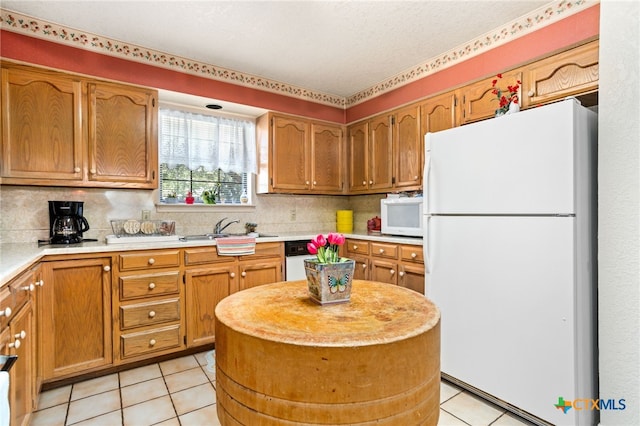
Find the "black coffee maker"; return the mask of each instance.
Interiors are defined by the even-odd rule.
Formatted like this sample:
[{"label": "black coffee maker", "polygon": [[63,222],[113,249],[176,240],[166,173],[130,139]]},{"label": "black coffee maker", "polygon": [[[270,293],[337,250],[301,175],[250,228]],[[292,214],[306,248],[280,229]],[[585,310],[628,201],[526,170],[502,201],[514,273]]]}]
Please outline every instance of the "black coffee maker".
[{"label": "black coffee maker", "polygon": [[73,244],[83,242],[82,234],[91,228],[83,215],[83,202],[73,201],[49,201],[50,233],[50,244]]}]

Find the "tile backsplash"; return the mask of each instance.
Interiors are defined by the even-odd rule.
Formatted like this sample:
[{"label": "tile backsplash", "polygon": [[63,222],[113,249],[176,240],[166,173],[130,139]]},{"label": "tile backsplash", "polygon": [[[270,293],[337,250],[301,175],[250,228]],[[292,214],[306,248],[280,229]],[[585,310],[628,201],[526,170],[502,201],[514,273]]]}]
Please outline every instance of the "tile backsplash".
[{"label": "tile backsplash", "polygon": [[150,210],[152,219],[167,219],[176,221],[176,234],[185,235],[212,232],[214,224],[224,217],[241,220],[238,224],[231,225],[227,230],[233,233],[244,232],[244,222],[257,222],[259,232],[273,234],[298,232],[303,233],[329,232],[335,229],[335,210],[350,209],[354,210],[354,232],[366,232],[366,220],[380,214],[379,200],[385,195],[343,196],[282,195],[270,194],[254,196],[254,207],[203,207],[155,208],[156,191],[143,190],[14,186],[0,186],[0,242],[36,242],[49,236],[48,200],[84,201],[84,215],[90,225],[90,230],[84,233],[84,237],[102,240],[111,233],[110,219],[140,218],[143,210]]}]

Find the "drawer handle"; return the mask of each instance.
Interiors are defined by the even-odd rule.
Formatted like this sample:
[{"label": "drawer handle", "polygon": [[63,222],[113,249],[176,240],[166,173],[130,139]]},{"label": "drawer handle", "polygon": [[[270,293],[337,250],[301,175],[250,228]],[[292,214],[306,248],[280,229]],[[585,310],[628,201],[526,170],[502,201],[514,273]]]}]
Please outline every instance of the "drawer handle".
[{"label": "drawer handle", "polygon": [[395,274],[395,270],[391,269],[390,270],[390,275],[394,275]]},{"label": "drawer handle", "polygon": [[25,339],[27,334],[25,330],[23,330],[19,333],[14,335],[15,338],[18,339]]},{"label": "drawer handle", "polygon": [[111,269],[112,268],[108,265],[105,265],[107,266],[103,266],[105,267],[103,268],[105,272],[109,272]]},{"label": "drawer handle", "polygon": [[152,290],[156,287],[156,284],[152,282],[150,283],[149,283],[148,287],[151,291]]},{"label": "drawer handle", "polygon": [[235,278],[235,274],[236,273],[232,272],[229,274],[231,278]]},{"label": "drawer handle", "polygon": [[379,253],[382,254],[384,253],[384,249],[380,248],[382,249],[379,249]]},{"label": "drawer handle", "polygon": [[151,346],[154,346],[156,344],[156,340],[155,339],[151,339],[149,342],[150,347]]},{"label": "drawer handle", "polygon": [[358,245],[353,244],[355,245],[353,245],[353,250],[357,250],[358,249]]},{"label": "drawer handle", "polygon": [[154,318],[156,316],[156,312],[152,310],[151,312],[150,310],[148,314],[149,318]]},{"label": "drawer handle", "polygon": [[10,342],[8,346],[11,348],[15,348],[16,349],[20,348],[21,344],[21,341],[18,339],[16,339],[15,342],[11,343]]},{"label": "drawer handle", "polygon": [[149,258],[148,260],[148,264],[153,265],[155,263],[155,259],[153,258]]},{"label": "drawer handle", "polygon": [[19,289],[26,291],[34,291],[35,289],[35,285],[33,283],[26,286],[22,287]]},{"label": "drawer handle", "polygon": [[417,253],[411,253],[411,258],[415,259],[417,257]]},{"label": "drawer handle", "polygon": [[8,317],[11,316],[12,310],[10,307],[8,307],[3,310],[0,310],[0,316],[4,316]]}]

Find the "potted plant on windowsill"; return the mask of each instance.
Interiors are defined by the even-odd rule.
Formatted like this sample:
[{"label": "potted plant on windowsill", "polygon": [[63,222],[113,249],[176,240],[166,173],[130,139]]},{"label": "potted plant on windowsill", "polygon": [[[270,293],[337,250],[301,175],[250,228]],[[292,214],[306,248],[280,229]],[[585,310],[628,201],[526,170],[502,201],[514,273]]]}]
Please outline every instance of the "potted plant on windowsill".
[{"label": "potted plant on windowsill", "polygon": [[201,197],[204,203],[207,204],[217,204],[215,203],[219,200],[220,190],[220,184],[215,184],[212,189],[203,191]]},{"label": "potted plant on windowsill", "polygon": [[176,192],[169,192],[165,198],[164,201],[165,203],[174,204],[177,202],[177,196]]},{"label": "potted plant on windowsill", "polygon": [[340,257],[338,252],[340,247],[345,241],[344,235],[336,233],[329,233],[326,238],[321,233],[308,243],[307,247],[310,254],[315,254],[317,258],[305,259],[304,262],[310,299],[322,305],[335,303],[348,302],[350,298],[355,262],[354,260]]}]

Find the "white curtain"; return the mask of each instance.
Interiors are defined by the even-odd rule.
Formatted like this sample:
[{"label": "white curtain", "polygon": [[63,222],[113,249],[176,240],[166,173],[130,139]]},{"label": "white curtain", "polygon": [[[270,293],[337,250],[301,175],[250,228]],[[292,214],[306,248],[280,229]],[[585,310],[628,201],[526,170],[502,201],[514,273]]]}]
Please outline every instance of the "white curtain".
[{"label": "white curtain", "polygon": [[160,125],[160,163],[166,163],[171,168],[183,163],[191,170],[195,170],[201,166],[206,170],[213,171],[219,168],[226,172],[247,173],[256,173],[256,157],[255,124],[249,120],[226,118],[166,109],[161,109],[159,113]]}]

